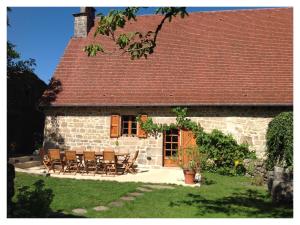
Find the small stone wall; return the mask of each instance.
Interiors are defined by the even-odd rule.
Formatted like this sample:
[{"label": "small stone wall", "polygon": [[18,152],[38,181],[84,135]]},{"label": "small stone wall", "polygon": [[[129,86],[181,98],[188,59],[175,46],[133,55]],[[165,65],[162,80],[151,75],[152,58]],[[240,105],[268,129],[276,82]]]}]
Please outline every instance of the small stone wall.
[{"label": "small stone wall", "polygon": [[[176,118],[169,107],[74,107],[54,107],[45,109],[46,118],[45,122],[44,143],[45,148],[59,146],[60,148],[69,149],[76,147],[84,146],[89,149],[97,147],[102,149],[108,147],[116,148],[116,141],[119,141],[119,148],[125,151],[133,152],[137,150],[141,151],[138,158],[138,163],[146,165],[153,165],[162,166],[163,148],[163,139],[161,135],[156,138],[154,137],[143,138],[122,136],[118,138],[110,138],[110,118],[111,114],[130,115],[147,114],[156,123],[176,123]],[[239,143],[246,142],[250,145],[250,150],[255,150],[259,158],[263,158],[265,150],[265,135],[268,124],[274,116],[283,111],[287,111],[290,109],[277,107],[189,107],[188,112],[191,119],[201,124],[205,131],[210,131],[213,129],[218,129],[226,133],[231,133]]]},{"label": "small stone wall", "polygon": [[268,188],[269,192],[271,195],[274,202],[287,203],[292,203],[293,201],[293,172],[291,172],[286,169],[280,167],[276,167],[275,166],[274,171],[269,171],[268,174]]},{"label": "small stone wall", "polygon": [[245,159],[244,162],[244,167],[245,165],[247,175],[251,177],[258,176],[258,177],[262,177],[265,182],[267,181],[267,171],[265,165],[265,161],[262,159]]}]

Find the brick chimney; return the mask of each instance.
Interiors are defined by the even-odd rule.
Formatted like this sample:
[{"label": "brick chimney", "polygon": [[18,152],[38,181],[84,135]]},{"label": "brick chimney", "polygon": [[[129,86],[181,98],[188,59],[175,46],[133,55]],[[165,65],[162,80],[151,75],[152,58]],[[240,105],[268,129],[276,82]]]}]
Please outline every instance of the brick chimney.
[{"label": "brick chimney", "polygon": [[91,28],[94,24],[95,14],[95,8],[93,7],[80,7],[80,13],[73,14],[74,18],[74,37],[78,38],[83,37],[87,37],[87,35]]}]

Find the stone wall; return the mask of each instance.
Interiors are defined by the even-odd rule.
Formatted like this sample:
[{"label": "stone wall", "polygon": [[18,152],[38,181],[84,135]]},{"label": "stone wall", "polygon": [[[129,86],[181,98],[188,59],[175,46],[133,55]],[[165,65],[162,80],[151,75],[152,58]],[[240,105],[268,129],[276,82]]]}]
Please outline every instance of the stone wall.
[{"label": "stone wall", "polygon": [[265,165],[265,160],[261,159],[245,159],[243,162],[244,165],[246,169],[246,175],[252,177],[259,177],[263,179],[263,181],[267,181],[267,171]]},{"label": "stone wall", "polygon": [[293,203],[293,172],[283,168],[279,167],[274,167],[274,170],[268,172],[268,189],[273,201],[275,202],[282,203]]},{"label": "stone wall", "polygon": [[[130,115],[146,114],[157,123],[168,123],[175,122],[176,118],[169,107],[89,107],[56,107],[54,108],[45,109],[46,118],[45,123],[45,138],[44,142],[45,148],[59,146],[60,148],[69,149],[76,147],[84,146],[89,149],[97,147],[101,149],[108,147],[118,148],[124,151],[134,152],[135,150],[139,150],[140,154],[138,158],[138,163],[148,165],[153,165],[162,166],[162,154],[163,142],[162,135],[156,138],[154,137],[143,138],[122,136],[118,138],[110,138],[110,118],[111,114]],[[231,133],[239,143],[246,142],[250,145],[251,150],[255,150],[259,158],[263,158],[265,150],[265,135],[268,124],[273,117],[281,112],[290,110],[289,108],[271,107],[192,107],[188,109],[188,114],[193,121],[199,122],[206,131],[210,131],[213,129],[218,129],[226,133]],[[119,147],[116,147],[116,139],[119,143]]]}]

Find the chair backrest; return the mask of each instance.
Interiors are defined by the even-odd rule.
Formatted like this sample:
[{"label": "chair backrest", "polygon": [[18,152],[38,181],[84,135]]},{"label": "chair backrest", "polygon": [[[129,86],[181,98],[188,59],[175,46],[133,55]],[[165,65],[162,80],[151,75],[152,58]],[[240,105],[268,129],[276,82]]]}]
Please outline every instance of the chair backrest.
[{"label": "chair backrest", "polygon": [[104,150],[103,153],[103,160],[106,162],[111,162],[109,163],[115,162],[115,153],[114,151],[110,151]]},{"label": "chair backrest", "polygon": [[134,155],[132,159],[132,163],[134,163],[136,160],[138,156],[139,152],[139,150],[137,150]]},{"label": "chair backrest", "polygon": [[83,152],[84,160],[87,161],[95,161],[96,160],[95,153],[94,151],[85,151]]},{"label": "chair backrest", "polygon": [[48,155],[47,154],[44,148],[40,148],[39,153],[40,159],[43,160],[46,158],[44,157]]},{"label": "chair backrest", "polygon": [[101,151],[100,147],[94,147],[93,146],[92,151],[99,152]]},{"label": "chair backrest", "polygon": [[50,160],[60,160],[61,159],[60,154],[60,150],[58,149],[49,149],[48,152]]},{"label": "chair backrest", "polygon": [[65,159],[68,161],[76,161],[77,159],[76,155],[76,151],[74,150],[66,150],[65,153]]},{"label": "chair backrest", "polygon": [[105,150],[103,151],[114,152],[114,149],[109,147],[103,149]]}]

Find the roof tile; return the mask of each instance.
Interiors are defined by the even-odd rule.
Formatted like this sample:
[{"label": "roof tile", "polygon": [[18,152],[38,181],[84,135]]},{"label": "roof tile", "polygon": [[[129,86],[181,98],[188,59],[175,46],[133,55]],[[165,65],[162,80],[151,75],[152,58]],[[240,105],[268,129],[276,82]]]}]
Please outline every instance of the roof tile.
[{"label": "roof tile", "polygon": [[[185,19],[176,18],[170,23],[165,23],[158,37],[156,51],[146,59],[133,60],[127,55],[121,55],[119,51],[111,55],[107,54],[99,54],[95,57],[89,57],[82,51],[85,45],[95,42],[99,42],[109,49],[113,48],[113,43],[105,37],[93,37],[95,26],[86,38],[72,38],[69,43],[54,74],[55,78],[62,82],[62,90],[52,105],[165,105],[223,105],[258,104],[262,105],[277,104],[292,104],[293,100],[293,21],[292,8],[277,8],[272,9],[245,10],[216,12],[192,13]],[[124,31],[144,31],[153,30],[161,18],[160,16],[153,15],[149,16],[139,16],[137,22],[130,22]]]}]

